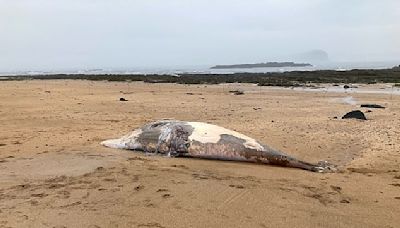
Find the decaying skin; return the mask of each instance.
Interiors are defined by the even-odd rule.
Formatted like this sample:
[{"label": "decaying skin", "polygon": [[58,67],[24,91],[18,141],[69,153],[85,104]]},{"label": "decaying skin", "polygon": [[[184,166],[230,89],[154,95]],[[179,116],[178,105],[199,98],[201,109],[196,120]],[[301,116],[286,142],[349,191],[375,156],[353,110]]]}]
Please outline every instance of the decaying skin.
[{"label": "decaying skin", "polygon": [[298,160],[283,153],[260,143],[249,137],[234,131],[214,125],[200,122],[188,122],[172,120],[160,120],[146,125],[119,139],[113,139],[102,142],[102,145],[113,148],[137,150],[143,151],[149,153],[155,153],[174,157],[179,156],[214,159],[243,161],[256,162],[281,166],[299,168],[316,172],[326,172],[333,171],[334,167],[329,164],[325,161],[314,164],[309,163]]}]

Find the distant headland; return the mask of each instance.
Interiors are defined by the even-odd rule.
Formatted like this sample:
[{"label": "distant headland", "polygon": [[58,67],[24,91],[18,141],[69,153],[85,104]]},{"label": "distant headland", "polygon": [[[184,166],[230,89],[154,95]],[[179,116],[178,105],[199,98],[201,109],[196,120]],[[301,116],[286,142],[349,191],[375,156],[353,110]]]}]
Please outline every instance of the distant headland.
[{"label": "distant headland", "polygon": [[303,63],[285,62],[268,62],[264,63],[246,64],[222,65],[217,65],[210,68],[213,69],[233,69],[252,68],[256,68],[275,67],[303,67],[312,66],[311,64],[307,63]]}]

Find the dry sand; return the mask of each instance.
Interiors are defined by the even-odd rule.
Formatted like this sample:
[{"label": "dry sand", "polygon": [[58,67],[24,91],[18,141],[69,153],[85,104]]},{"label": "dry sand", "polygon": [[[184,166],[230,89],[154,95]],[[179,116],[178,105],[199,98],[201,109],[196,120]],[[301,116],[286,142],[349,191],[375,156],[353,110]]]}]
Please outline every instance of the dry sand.
[{"label": "dry sand", "polygon": [[[251,85],[188,85],[74,81],[61,80],[57,81],[34,81],[0,82],[0,227],[371,227],[400,227],[400,167],[399,163],[400,137],[400,97],[386,94],[351,94],[355,101],[382,104],[387,109],[373,109],[367,115],[368,121],[340,120],[340,116],[360,106],[343,102],[349,94],[316,91],[312,92],[263,88]],[[208,122],[239,131],[271,146],[308,161],[329,160],[339,165],[342,171],[338,173],[322,174],[295,169],[245,163],[150,156],[135,152],[105,148],[99,145],[99,141],[120,136],[147,122],[163,118]],[[234,89],[243,89],[246,95],[236,96],[228,92]],[[120,97],[126,98],[128,102],[119,102]]]}]

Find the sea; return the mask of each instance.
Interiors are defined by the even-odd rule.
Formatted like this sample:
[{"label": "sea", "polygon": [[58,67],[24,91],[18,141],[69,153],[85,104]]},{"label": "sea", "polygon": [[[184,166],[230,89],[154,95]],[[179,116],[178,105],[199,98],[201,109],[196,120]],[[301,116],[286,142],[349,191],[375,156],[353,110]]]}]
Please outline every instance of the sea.
[{"label": "sea", "polygon": [[330,70],[345,71],[355,69],[385,69],[400,65],[400,61],[387,61],[385,62],[329,62],[315,63],[311,66],[305,67],[275,67],[257,68],[235,69],[211,69],[212,65],[190,66],[176,66],[154,67],[135,67],[113,68],[107,68],[67,69],[45,70],[36,70],[16,71],[0,72],[0,77],[24,76],[39,75],[62,74],[136,74],[145,75],[149,74],[168,75],[191,74],[223,74],[246,73],[258,73],[277,72],[300,71]]}]

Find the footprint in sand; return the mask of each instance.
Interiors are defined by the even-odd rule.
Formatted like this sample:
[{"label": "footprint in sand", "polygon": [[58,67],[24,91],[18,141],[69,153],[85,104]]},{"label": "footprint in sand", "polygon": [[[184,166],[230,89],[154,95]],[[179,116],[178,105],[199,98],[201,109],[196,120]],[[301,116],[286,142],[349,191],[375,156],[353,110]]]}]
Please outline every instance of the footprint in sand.
[{"label": "footprint in sand", "polygon": [[183,165],[172,165],[170,166],[176,168],[189,169],[187,166]]},{"label": "footprint in sand", "polygon": [[39,201],[35,200],[31,200],[30,202],[32,206],[35,206],[39,205]]},{"label": "footprint in sand", "polygon": [[56,196],[57,198],[66,199],[70,198],[71,193],[68,191],[62,190],[64,191],[61,191],[57,192],[57,196]]},{"label": "footprint in sand", "polygon": [[341,203],[345,203],[346,204],[350,203],[350,200],[346,199],[343,199],[339,202]]},{"label": "footprint in sand", "polygon": [[116,182],[118,181],[114,178],[106,178],[102,180],[105,180],[103,181],[112,182]]},{"label": "footprint in sand", "polygon": [[312,193],[310,194],[304,194],[304,196],[316,199],[317,200],[322,204],[326,206],[329,203],[333,203],[334,201],[330,199],[323,194],[317,193]]},{"label": "footprint in sand", "polygon": [[62,225],[58,225],[56,226],[52,227],[54,228],[68,228],[66,226]]},{"label": "footprint in sand", "polygon": [[232,184],[228,186],[230,187],[239,189],[243,189],[246,188],[242,185],[238,185]]},{"label": "footprint in sand", "polygon": [[68,204],[60,206],[58,207],[61,208],[66,208],[80,205],[83,203],[81,201],[77,201],[69,204]]},{"label": "footprint in sand", "polygon": [[35,193],[31,194],[32,197],[36,197],[41,198],[48,196],[48,194],[44,193]]},{"label": "footprint in sand", "polygon": [[147,223],[143,224],[138,224],[138,227],[146,227],[161,228],[165,228],[165,227],[158,223]]},{"label": "footprint in sand", "polygon": [[330,188],[336,192],[340,193],[342,189],[341,187],[332,185],[329,187],[332,187]]},{"label": "footprint in sand", "polygon": [[54,184],[51,184],[46,188],[51,189],[58,189],[66,186],[66,184],[63,184],[58,183]]},{"label": "footprint in sand", "polygon": [[192,177],[194,177],[196,179],[201,179],[199,180],[204,179],[208,179],[210,178],[205,175],[194,173],[193,172]]},{"label": "footprint in sand", "polygon": [[171,180],[171,183],[176,184],[187,184],[187,182],[183,181]]},{"label": "footprint in sand", "polygon": [[100,226],[96,225],[89,225],[88,228],[100,228]]},{"label": "footprint in sand", "polygon": [[169,192],[169,190],[167,189],[161,188],[156,191],[157,192],[164,192],[164,194],[162,194],[163,199],[164,198],[169,198],[173,196],[169,193],[165,193],[165,192]]},{"label": "footprint in sand", "polygon": [[150,199],[146,199],[142,201],[145,207],[152,208],[156,208],[156,205],[153,203],[152,203]]},{"label": "footprint in sand", "polygon": [[165,194],[163,194],[162,197],[165,198],[170,198],[173,196],[171,194],[167,193]]},{"label": "footprint in sand", "polygon": [[139,157],[130,157],[132,158],[128,158],[127,161],[151,161],[151,160]]}]

